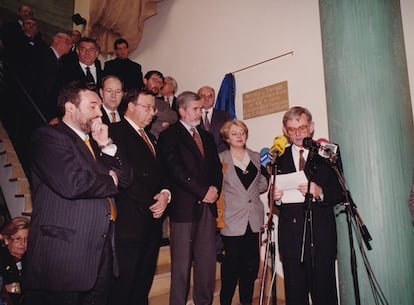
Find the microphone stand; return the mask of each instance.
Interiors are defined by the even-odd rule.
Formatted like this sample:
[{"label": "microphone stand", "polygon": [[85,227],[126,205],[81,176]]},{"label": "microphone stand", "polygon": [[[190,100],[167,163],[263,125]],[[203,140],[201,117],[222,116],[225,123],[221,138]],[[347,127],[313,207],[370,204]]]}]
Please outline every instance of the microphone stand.
[{"label": "microphone stand", "polygon": [[265,286],[267,274],[267,269],[269,253],[270,251],[271,265],[272,276],[271,279],[271,287],[272,305],[276,305],[277,303],[276,271],[275,261],[276,257],[276,247],[274,237],[274,232],[273,211],[272,213],[273,208],[276,204],[276,202],[273,198],[276,185],[276,180],[277,168],[276,159],[279,155],[279,153],[276,153],[273,159],[271,164],[272,182],[273,187],[270,194],[269,199],[269,215],[268,220],[265,227],[267,228],[266,246],[264,262],[263,263],[263,271],[261,283],[260,288],[259,305],[263,305],[264,293]]},{"label": "microphone stand", "polygon": [[311,261],[312,279],[312,288],[315,283],[314,276],[315,278],[314,253],[314,245],[313,222],[313,215],[312,206],[313,196],[310,191],[310,187],[313,174],[316,169],[313,161],[317,152],[313,149],[309,149],[309,154],[306,162],[304,172],[308,174],[307,179],[308,177],[307,191],[305,197],[305,213],[304,218],[303,231],[301,251],[301,257],[300,262],[304,263],[305,259],[306,241],[308,223],[309,223],[310,255]]},{"label": "microphone stand", "polygon": [[361,240],[362,239],[367,249],[371,250],[372,248],[369,242],[373,239],[372,238],[369,232],[357,210],[356,206],[346,185],[345,179],[341,171],[336,163],[338,158],[337,154],[333,153],[329,158],[325,159],[326,163],[333,169],[336,174],[339,183],[342,189],[345,199],[343,203],[346,210],[339,212],[346,214],[348,232],[350,248],[350,253],[351,271],[353,282],[355,302],[356,305],[361,305],[357,268],[356,253],[354,245],[353,233],[352,228],[356,229],[356,240],[358,241],[359,247],[368,276],[375,300],[375,304],[389,304],[383,293],[374,275],[363,247]]}]

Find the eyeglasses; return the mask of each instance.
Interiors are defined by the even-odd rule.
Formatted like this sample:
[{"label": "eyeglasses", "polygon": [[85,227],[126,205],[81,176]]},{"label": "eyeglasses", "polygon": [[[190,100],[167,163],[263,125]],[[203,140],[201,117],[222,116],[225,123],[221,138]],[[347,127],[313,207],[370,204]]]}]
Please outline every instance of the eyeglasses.
[{"label": "eyeglasses", "polygon": [[154,106],[150,105],[144,105],[136,103],[136,105],[143,107],[148,114],[151,110],[155,113],[153,114],[156,114],[158,113],[158,109]]},{"label": "eyeglasses", "polygon": [[286,130],[289,135],[293,135],[297,134],[298,131],[301,134],[306,133],[308,130],[308,125],[302,125],[297,128],[290,127],[286,128]]},{"label": "eyeglasses", "polygon": [[25,243],[27,243],[27,237],[20,237],[14,238],[10,236],[10,240],[11,239],[13,243],[21,245]]}]

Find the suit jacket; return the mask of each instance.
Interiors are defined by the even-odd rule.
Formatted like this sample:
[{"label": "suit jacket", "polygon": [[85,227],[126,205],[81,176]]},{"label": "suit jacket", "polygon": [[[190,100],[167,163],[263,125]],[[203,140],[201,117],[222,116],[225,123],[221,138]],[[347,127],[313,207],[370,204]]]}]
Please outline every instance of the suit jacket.
[{"label": "suit jacket", "polygon": [[[205,158],[203,158],[192,136],[187,130],[181,122],[178,122],[160,134],[159,142],[159,153],[165,173],[168,177],[172,192],[172,200],[169,206],[169,213],[171,221],[180,222],[189,222],[198,221],[200,214],[200,206],[201,202],[208,190],[209,186],[215,186],[220,192],[222,184],[222,168],[212,136],[207,132],[197,127],[203,143],[205,154]],[[209,205],[211,211],[216,218],[217,216],[217,207],[215,203]]]},{"label": "suit jacket", "polygon": [[47,121],[59,115],[57,107],[58,86],[57,81],[60,63],[51,47],[39,48],[36,58],[35,67],[33,72],[34,76],[33,78],[34,90],[34,98],[40,110],[47,120]]},{"label": "suit jacket", "polygon": [[221,234],[227,236],[240,236],[244,235],[249,223],[253,232],[259,232],[260,229],[264,222],[264,205],[260,198],[260,194],[266,192],[268,187],[268,178],[261,173],[260,156],[257,152],[247,149],[247,152],[258,173],[246,191],[246,189],[239,178],[235,169],[232,157],[229,150],[225,150],[219,154],[221,162],[227,164],[227,168],[224,174],[223,183],[224,203],[225,201],[224,212],[224,218],[225,228],[221,230]]},{"label": "suit jacket", "polygon": [[[178,109],[176,103],[177,97],[175,96],[173,96],[173,101],[170,107],[173,110],[178,113]],[[163,97],[161,97],[159,98],[163,100],[167,103],[165,99],[165,96],[161,96]]]},{"label": "suit jacket", "polygon": [[35,133],[31,141],[33,161],[31,171],[31,183],[33,206],[28,244],[26,255],[26,270],[24,280],[25,287],[31,289],[42,289],[54,291],[86,291],[92,289],[97,279],[101,255],[110,226],[110,207],[107,198],[116,194],[118,190],[108,173],[111,168],[118,173],[119,186],[125,187],[131,182],[132,176],[126,160],[122,159],[119,152],[113,157],[102,153],[97,149],[96,142],[90,141],[95,151],[96,161],[85,143],[76,133],[63,122],[56,125],[40,127]]},{"label": "suit jacket", "polygon": [[104,75],[113,75],[117,76],[123,80],[124,84],[124,90],[127,91],[132,88],[141,89],[144,87],[143,80],[141,65],[129,59],[124,59],[116,58],[106,62],[104,69]]},{"label": "suit jacket", "polygon": [[[78,61],[67,61],[63,62],[59,70],[59,76],[58,83],[60,88],[71,81],[78,80],[86,82],[88,81],[86,75],[83,70]],[[101,86],[103,73],[101,67],[100,61],[96,60],[95,62],[97,77],[96,85],[98,89]]]},{"label": "suit jacket", "polygon": [[[160,239],[161,237],[162,219],[154,219],[148,207],[156,201],[152,197],[166,187],[161,166],[159,159],[154,156],[143,139],[131,125],[128,121],[124,120],[110,125],[110,131],[111,137],[121,150],[125,153],[128,163],[131,167],[133,172],[133,183],[126,188],[121,188],[116,198],[118,213],[116,224],[116,239],[125,239],[142,240],[149,236],[151,232],[157,231]],[[155,137],[147,133],[155,148],[156,146]]]},{"label": "suit jacket", "polygon": [[178,118],[178,116],[176,112],[171,109],[168,103],[167,103],[163,100],[159,98],[155,98],[155,106],[158,110],[158,112],[149,128],[150,132],[157,138],[158,138],[160,133],[168,127],[163,127],[162,124],[168,122],[169,126],[177,122]]},{"label": "suit jacket", "polygon": [[[221,152],[227,149],[228,149],[228,144],[224,141],[223,140],[220,135],[220,130],[224,124],[226,122],[232,120],[230,115],[228,112],[221,110],[217,109],[213,109],[213,111],[211,119],[209,132],[213,135],[217,148],[218,152]],[[202,129],[205,129],[204,125],[203,120],[202,120],[200,125]]]},{"label": "suit jacket", "polygon": [[[323,191],[323,201],[319,203],[312,203],[313,230],[315,257],[335,257],[337,248],[337,240],[335,218],[333,206],[339,203],[343,198],[342,191],[337,178],[334,172],[325,162],[323,158],[317,155],[311,161],[311,151],[305,165],[305,172],[308,178],[320,186]],[[281,204],[280,209],[278,230],[279,250],[282,257],[300,259],[302,242],[304,221],[306,206],[303,202],[295,204]],[[292,147],[288,146],[283,155],[278,158],[276,162],[277,168],[277,175],[291,173],[296,171],[292,154]],[[307,249],[309,249],[309,235],[307,238]],[[309,250],[305,254],[310,255]],[[310,230],[308,227],[308,234]]]}]

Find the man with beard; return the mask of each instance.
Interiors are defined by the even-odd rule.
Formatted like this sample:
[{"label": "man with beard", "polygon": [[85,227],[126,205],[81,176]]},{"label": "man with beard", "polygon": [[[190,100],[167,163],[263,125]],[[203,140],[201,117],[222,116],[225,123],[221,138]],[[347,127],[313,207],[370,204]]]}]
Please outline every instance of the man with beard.
[{"label": "man with beard", "polygon": [[[158,139],[159,134],[177,121],[178,119],[177,113],[170,108],[169,104],[165,103],[162,98],[155,98],[155,107],[157,108],[158,112],[153,121],[150,128],[150,132]],[[145,89],[151,91],[153,95],[157,97],[159,95],[164,83],[164,78],[162,73],[155,70],[151,70],[145,74],[144,79],[144,83]]]},{"label": "man with beard", "polygon": [[112,198],[118,191],[118,187],[127,187],[132,180],[132,174],[125,159],[121,158],[117,147],[108,136],[108,126],[102,123],[101,100],[92,86],[79,82],[72,82],[63,88],[58,99],[58,106],[62,109],[64,114],[61,122],[56,125],[40,127],[35,133],[32,139],[32,155],[31,180],[33,208],[26,260],[26,270],[22,285],[27,290],[25,305],[106,304],[110,281],[113,273],[117,274],[117,267],[113,259],[113,229],[116,216],[116,209]]}]

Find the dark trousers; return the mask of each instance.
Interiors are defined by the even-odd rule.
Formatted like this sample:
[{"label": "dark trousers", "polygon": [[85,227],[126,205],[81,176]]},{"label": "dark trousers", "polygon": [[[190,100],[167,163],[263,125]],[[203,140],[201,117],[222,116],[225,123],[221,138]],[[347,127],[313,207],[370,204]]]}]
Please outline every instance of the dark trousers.
[{"label": "dark trousers", "polygon": [[252,303],[254,283],[257,277],[259,262],[259,246],[258,233],[253,233],[248,225],[246,232],[243,236],[222,236],[224,244],[225,256],[224,260],[221,266],[221,278],[220,305],[231,305],[236,286],[239,284],[239,289],[240,303],[245,304]]},{"label": "dark trousers", "polygon": [[[108,293],[113,272],[113,248],[111,244],[111,240],[113,232],[113,224],[112,224],[105,240],[96,281],[94,286],[91,290],[83,292],[59,292],[43,290],[31,290],[25,291],[24,301],[23,305],[101,305],[106,305],[108,301]],[[62,282],[66,276],[62,273]]]},{"label": "dark trousers", "polygon": [[311,296],[313,305],[334,305],[338,304],[336,284],[335,267],[335,257],[330,258],[326,257],[322,258],[315,258],[313,268],[310,257],[305,257],[303,264],[297,259],[286,258],[282,260],[283,265],[286,301],[286,305],[309,305],[309,292]]},{"label": "dark trousers", "polygon": [[171,243],[170,247],[171,251],[171,276],[170,305],[181,305],[186,304],[190,283],[190,275],[191,267],[193,264],[194,277],[193,300],[196,305],[212,305],[215,285],[216,253],[215,240],[216,224],[215,219],[208,205],[203,204],[201,216],[199,222],[181,223],[170,221],[171,230],[170,235]]},{"label": "dark trousers", "polygon": [[161,236],[159,231],[155,232],[149,232],[145,240],[116,240],[116,244],[119,264],[119,277],[114,279],[112,282],[110,293],[110,304],[113,305],[148,305],[148,295],[152,284],[157,262],[160,244],[160,240]]}]

